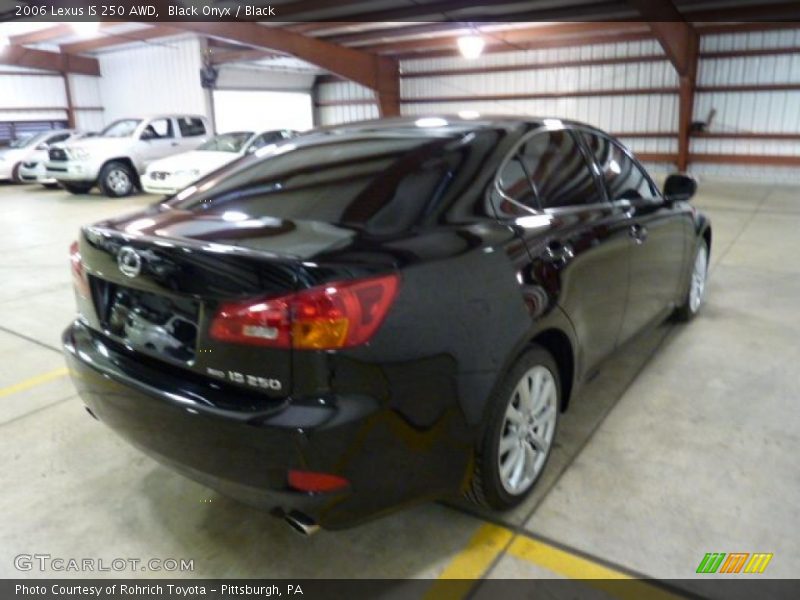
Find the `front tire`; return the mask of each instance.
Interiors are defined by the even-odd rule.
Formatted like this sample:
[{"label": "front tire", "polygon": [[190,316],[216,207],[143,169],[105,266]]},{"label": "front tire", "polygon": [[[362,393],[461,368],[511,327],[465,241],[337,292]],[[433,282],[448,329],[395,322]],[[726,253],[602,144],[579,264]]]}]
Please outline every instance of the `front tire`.
[{"label": "front tire", "polygon": [[681,322],[688,322],[695,318],[701,307],[704,300],[707,280],[708,264],[709,252],[707,242],[701,238],[694,259],[689,287],[682,305],[675,310],[675,319]]},{"label": "front tire", "polygon": [[547,463],[554,443],[561,403],[561,388],[558,366],[551,354],[541,346],[535,345],[525,352],[514,364],[490,399],[489,415],[477,453],[467,498],[476,503],[497,510],[507,510],[521,503],[533,490]]},{"label": "front tire", "polygon": [[66,190],[72,194],[86,194],[92,189],[93,185],[92,183],[67,183],[65,182],[61,184]]},{"label": "front tire", "polygon": [[101,190],[106,196],[113,197],[123,197],[132,194],[135,188],[135,175],[129,166],[122,162],[118,161],[112,161],[104,166],[100,172],[99,181]]}]

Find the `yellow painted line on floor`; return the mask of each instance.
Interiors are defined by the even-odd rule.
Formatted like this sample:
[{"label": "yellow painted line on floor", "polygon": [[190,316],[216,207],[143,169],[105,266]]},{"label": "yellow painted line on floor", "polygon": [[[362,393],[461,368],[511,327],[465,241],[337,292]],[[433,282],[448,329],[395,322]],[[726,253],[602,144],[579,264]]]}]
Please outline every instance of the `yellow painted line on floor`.
[{"label": "yellow painted line on floor", "polygon": [[587,586],[601,590],[611,596],[623,600],[632,600],[645,597],[649,600],[675,600],[682,597],[644,580],[638,580],[627,574],[558,547],[514,532],[504,527],[488,523],[481,526],[465,548],[452,559],[425,596],[426,600],[440,599],[451,600],[460,600],[466,597],[475,584],[475,580],[483,578],[502,552],[535,565],[551,572],[556,576],[585,581]]},{"label": "yellow painted line on floor", "polygon": [[464,549],[455,556],[425,595],[425,600],[457,600],[463,598],[469,591],[473,585],[475,580],[481,578],[513,538],[513,532],[503,527],[488,523],[481,526]]},{"label": "yellow painted line on floor", "polygon": [[0,389],[0,398],[24,391],[68,375],[68,369],[64,367],[30,378],[9,386]]}]

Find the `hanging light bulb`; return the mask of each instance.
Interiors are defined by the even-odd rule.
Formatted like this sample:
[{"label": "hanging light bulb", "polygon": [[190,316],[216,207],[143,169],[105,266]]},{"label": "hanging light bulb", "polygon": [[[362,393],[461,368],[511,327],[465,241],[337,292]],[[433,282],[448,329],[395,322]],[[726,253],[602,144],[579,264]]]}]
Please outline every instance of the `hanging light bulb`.
[{"label": "hanging light bulb", "polygon": [[458,38],[457,43],[460,51],[463,57],[469,59],[476,59],[482,54],[485,44],[484,39],[476,33],[473,34],[462,36]]}]

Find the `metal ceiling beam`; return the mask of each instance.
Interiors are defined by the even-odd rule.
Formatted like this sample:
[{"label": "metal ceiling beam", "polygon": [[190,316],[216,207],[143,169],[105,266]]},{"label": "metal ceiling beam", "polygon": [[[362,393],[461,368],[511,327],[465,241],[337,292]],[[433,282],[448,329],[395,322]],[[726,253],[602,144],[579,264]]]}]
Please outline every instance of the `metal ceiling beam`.
[{"label": "metal ceiling beam", "polygon": [[650,27],[679,75],[679,123],[678,154],[677,165],[679,170],[685,171],[689,163],[690,135],[692,122],[699,48],[699,36],[696,30],[685,21],[671,0],[628,0],[649,23]]},{"label": "metal ceiling beam", "polygon": [[0,50],[0,64],[12,65],[58,72],[98,76],[101,74],[98,61],[93,58],[61,53],[48,52],[16,45],[9,45]]},{"label": "metal ceiling beam", "polygon": [[168,24],[171,26],[214,38],[228,41],[263,50],[274,50],[292,55],[373,90],[377,93],[380,106],[388,112],[382,111],[382,116],[392,116],[399,113],[399,77],[392,78],[392,74],[397,74],[397,63],[392,59],[341,46],[281,29],[262,26],[256,23],[182,22]]},{"label": "metal ceiling beam", "polygon": [[61,45],[60,50],[67,53],[80,54],[118,45],[139,41],[143,41],[183,33],[182,30],[159,25],[157,26],[149,27],[121,33],[111,33],[90,39]]}]

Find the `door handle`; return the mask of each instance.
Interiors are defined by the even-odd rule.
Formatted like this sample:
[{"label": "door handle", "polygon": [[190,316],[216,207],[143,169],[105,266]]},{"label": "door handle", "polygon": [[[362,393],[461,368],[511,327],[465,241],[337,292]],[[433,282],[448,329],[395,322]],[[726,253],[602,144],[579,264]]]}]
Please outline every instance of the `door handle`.
[{"label": "door handle", "polygon": [[549,242],[543,251],[542,258],[546,261],[559,266],[562,266],[569,262],[574,256],[573,248],[568,244],[563,244],[557,241]]},{"label": "door handle", "polygon": [[648,235],[648,231],[646,227],[642,225],[637,223],[630,226],[629,233],[630,237],[634,239],[637,244],[643,244],[647,239]]}]

